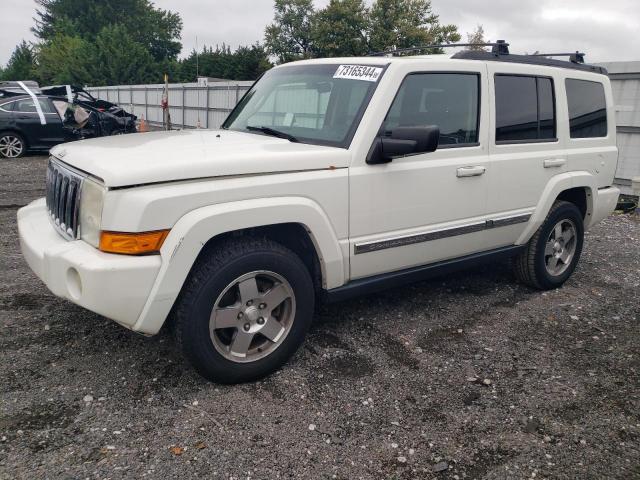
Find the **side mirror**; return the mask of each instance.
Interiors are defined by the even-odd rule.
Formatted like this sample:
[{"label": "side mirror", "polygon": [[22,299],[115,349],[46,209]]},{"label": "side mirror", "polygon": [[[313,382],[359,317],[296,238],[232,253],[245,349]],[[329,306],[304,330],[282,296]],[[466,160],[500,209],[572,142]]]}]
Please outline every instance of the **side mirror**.
[{"label": "side mirror", "polygon": [[413,154],[434,152],[437,148],[440,134],[439,127],[435,125],[429,126],[409,126],[397,127],[384,135],[376,138],[368,154],[366,162],[369,164],[376,164],[389,163],[396,157]]}]

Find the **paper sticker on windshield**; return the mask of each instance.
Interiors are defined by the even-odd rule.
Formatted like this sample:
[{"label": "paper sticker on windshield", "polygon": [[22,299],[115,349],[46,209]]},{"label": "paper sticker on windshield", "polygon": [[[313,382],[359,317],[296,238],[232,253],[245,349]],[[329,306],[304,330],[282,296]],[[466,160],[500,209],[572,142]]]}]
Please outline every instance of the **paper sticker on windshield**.
[{"label": "paper sticker on windshield", "polygon": [[376,82],[382,73],[383,68],[379,67],[366,66],[362,65],[340,65],[334,74],[332,78],[344,79],[361,80],[373,82]]}]

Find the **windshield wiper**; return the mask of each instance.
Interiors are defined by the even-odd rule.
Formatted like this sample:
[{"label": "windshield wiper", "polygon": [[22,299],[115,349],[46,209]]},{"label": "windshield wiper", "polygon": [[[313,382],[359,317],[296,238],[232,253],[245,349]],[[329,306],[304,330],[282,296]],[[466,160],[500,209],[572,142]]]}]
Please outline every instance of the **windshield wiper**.
[{"label": "windshield wiper", "polygon": [[250,131],[258,131],[268,135],[289,140],[291,142],[300,142],[296,137],[289,134],[269,127],[261,126],[246,126],[246,129]]}]

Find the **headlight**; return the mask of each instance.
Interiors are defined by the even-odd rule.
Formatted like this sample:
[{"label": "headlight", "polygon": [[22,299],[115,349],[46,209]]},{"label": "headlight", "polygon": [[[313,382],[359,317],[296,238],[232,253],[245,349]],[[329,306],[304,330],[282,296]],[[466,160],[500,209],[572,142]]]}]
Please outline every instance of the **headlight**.
[{"label": "headlight", "polygon": [[80,229],[80,238],[90,244],[97,248],[99,248],[101,224],[104,196],[106,191],[104,187],[91,179],[85,178],[82,185],[79,215],[80,219],[79,223]]}]

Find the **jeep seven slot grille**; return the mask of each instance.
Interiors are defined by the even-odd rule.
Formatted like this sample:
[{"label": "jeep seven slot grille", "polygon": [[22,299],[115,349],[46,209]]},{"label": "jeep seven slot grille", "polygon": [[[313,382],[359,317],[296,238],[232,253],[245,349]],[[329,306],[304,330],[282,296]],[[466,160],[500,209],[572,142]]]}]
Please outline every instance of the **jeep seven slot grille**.
[{"label": "jeep seven slot grille", "polygon": [[72,171],[50,158],[48,164],[46,180],[46,203],[48,211],[52,221],[59,233],[69,240],[74,240],[79,238],[79,230],[78,226],[80,197],[81,188],[84,177]]}]

